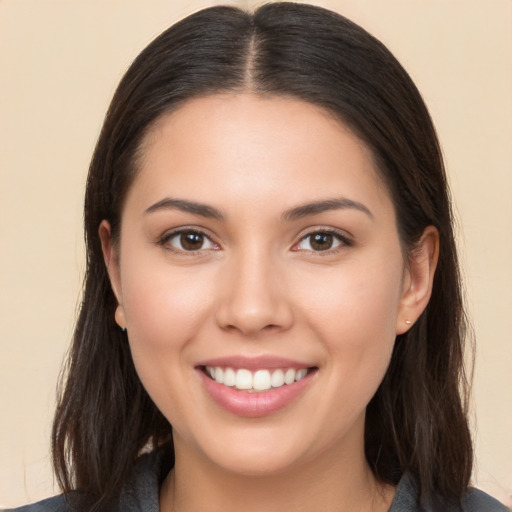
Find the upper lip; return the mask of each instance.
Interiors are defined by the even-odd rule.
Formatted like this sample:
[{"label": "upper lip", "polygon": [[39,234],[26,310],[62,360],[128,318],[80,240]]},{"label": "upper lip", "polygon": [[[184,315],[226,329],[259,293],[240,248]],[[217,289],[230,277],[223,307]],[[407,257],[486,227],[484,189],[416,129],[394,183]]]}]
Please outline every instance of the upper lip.
[{"label": "upper lip", "polygon": [[254,357],[236,356],[227,356],[200,361],[196,366],[201,367],[207,366],[212,367],[230,367],[240,369],[254,370],[263,369],[276,369],[291,368],[298,369],[315,367],[312,364],[286,358],[279,357],[268,355],[263,356]]}]

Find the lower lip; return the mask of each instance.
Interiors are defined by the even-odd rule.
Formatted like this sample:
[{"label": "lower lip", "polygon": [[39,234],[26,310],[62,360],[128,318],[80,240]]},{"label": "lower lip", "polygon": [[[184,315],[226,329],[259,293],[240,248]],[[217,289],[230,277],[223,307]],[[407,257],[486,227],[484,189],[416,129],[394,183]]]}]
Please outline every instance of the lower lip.
[{"label": "lower lip", "polygon": [[199,368],[198,371],[206,390],[210,396],[215,402],[226,410],[236,415],[248,417],[259,417],[271,414],[284,408],[302,393],[304,392],[311,382],[311,378],[315,372],[310,372],[302,379],[291,384],[269,389],[268,391],[254,392],[241,391],[218,383],[209,377]]}]

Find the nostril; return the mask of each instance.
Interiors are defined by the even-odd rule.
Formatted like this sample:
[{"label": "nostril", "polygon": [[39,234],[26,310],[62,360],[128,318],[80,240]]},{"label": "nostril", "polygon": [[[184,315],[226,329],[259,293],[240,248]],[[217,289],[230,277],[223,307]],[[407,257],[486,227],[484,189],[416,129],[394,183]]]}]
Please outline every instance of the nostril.
[{"label": "nostril", "polygon": [[259,333],[276,333],[288,329],[293,323],[293,313],[286,297],[282,295],[274,297],[264,297],[256,293],[248,293],[251,291],[244,288],[244,292],[227,296],[220,300],[215,313],[215,319],[218,326],[225,332],[237,332],[251,337]]}]

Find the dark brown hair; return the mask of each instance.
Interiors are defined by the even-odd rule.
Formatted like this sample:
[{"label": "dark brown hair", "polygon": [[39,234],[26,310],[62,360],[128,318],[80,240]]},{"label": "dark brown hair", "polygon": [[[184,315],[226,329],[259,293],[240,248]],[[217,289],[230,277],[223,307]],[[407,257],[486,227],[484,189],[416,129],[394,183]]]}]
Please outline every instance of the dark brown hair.
[{"label": "dark brown hair", "polygon": [[125,334],[114,322],[116,303],[104,265],[98,230],[101,220],[109,220],[114,238],[118,235],[124,197],[136,174],[142,139],[157,119],[192,98],[213,93],[251,91],[258,94],[294,97],[325,108],[351,129],[370,148],[395,205],[400,236],[405,250],[412,250],[426,226],[435,225],[440,235],[440,256],[430,303],[410,332],[397,337],[389,370],[367,409],[365,445],[367,459],[378,480],[396,485],[404,472],[411,474],[418,484],[422,501],[458,502],[468,484],[472,467],[472,445],[466,417],[467,382],[463,365],[465,323],[448,188],[439,145],[430,116],[412,80],[384,45],[358,26],[338,14],[317,7],[290,3],[275,3],[262,6],[252,14],[233,7],[212,7],[190,16],[163,32],[138,56],[121,81],[109,109],[90,165],[85,202],[85,230],[87,262],[83,299],[53,427],[53,458],[56,474],[64,492],[75,490],[77,509],[101,510],[116,498],[135,461],[145,447],[166,445],[172,466],[172,429],[145,391],[135,371]]}]

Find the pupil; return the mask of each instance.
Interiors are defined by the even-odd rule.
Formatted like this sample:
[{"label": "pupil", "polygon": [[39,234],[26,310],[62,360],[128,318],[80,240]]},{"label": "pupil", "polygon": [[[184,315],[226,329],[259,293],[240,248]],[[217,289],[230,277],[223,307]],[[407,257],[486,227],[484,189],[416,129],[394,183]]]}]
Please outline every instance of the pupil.
[{"label": "pupil", "polygon": [[185,250],[197,250],[201,248],[203,244],[204,236],[198,233],[189,232],[187,233],[183,233],[180,238],[180,242],[182,246]]},{"label": "pupil", "polygon": [[313,236],[311,242],[311,247],[315,250],[326,250],[332,247],[333,239],[333,235],[326,233],[318,233]]}]

